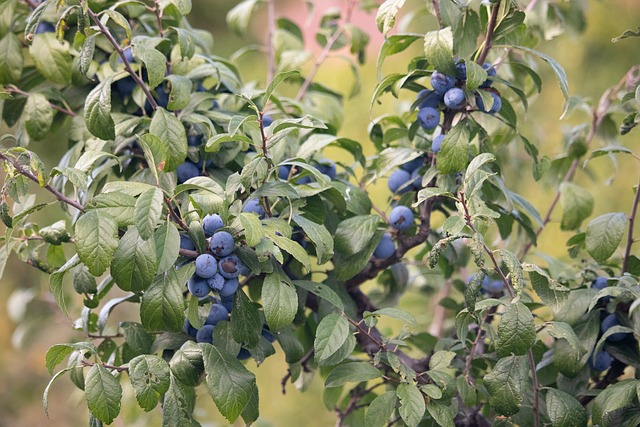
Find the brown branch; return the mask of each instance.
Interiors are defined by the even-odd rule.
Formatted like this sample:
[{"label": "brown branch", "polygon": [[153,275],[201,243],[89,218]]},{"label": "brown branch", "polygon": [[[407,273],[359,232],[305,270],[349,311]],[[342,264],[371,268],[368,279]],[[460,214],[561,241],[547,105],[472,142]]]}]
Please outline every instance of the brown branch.
[{"label": "brown branch", "polygon": [[492,6],[492,10],[490,18],[487,27],[484,44],[482,50],[476,60],[477,63],[481,65],[485,62],[487,56],[493,44],[493,37],[497,21],[501,0],[497,0]]},{"label": "brown branch", "polygon": [[[50,105],[53,109],[63,113],[72,117],[75,117],[77,114],[73,111],[53,103],[49,102]],[[5,87],[5,91],[11,93],[15,93],[27,97],[31,96],[29,93],[24,91],[13,85],[8,85],[10,86]]]},{"label": "brown branch", "polygon": [[[119,372],[127,372],[129,371],[129,367],[123,366],[117,366],[106,364],[101,363],[99,365],[106,369],[115,370]],[[95,365],[95,363],[87,362],[89,361],[82,360],[82,365],[87,367],[91,367]]]},{"label": "brown branch", "polygon": [[437,19],[439,29],[442,29],[443,25],[442,18],[440,12],[440,10],[438,0],[432,0],[432,4],[434,8],[435,15]]},{"label": "brown branch", "polygon": [[[82,212],[84,212],[85,208],[81,204],[74,200],[66,196],[59,191],[52,187],[48,184],[44,184],[42,187],[51,193],[60,201],[77,209]],[[4,154],[0,152],[0,159],[1,159],[11,164],[18,173],[39,184],[38,177],[26,169],[22,166],[15,160]]]},{"label": "brown branch", "polygon": [[106,26],[102,23],[98,17],[93,11],[89,9],[88,14],[93,21],[98,27],[101,33],[105,35],[120,57],[123,62],[125,69],[134,80],[138,86],[140,86],[151,106],[153,110],[157,110],[158,105],[147,86],[136,72],[132,69],[131,65],[125,55],[124,51]]},{"label": "brown branch", "polygon": [[154,6],[152,9],[156,17],[156,20],[158,25],[158,29],[160,37],[164,37],[164,32],[162,22],[163,11],[160,7],[159,2],[158,0],[153,0],[154,2]]},{"label": "brown branch", "polygon": [[[304,371],[308,371],[307,364],[314,355],[314,348],[312,347],[299,361]],[[285,395],[286,393],[286,382],[290,379],[292,374],[291,369],[288,369],[286,374],[281,381],[282,390],[282,394]]]},{"label": "brown branch", "polygon": [[627,241],[623,260],[621,273],[625,273],[628,268],[629,259],[631,254],[631,249],[634,242],[634,232],[635,220],[637,215],[638,205],[640,202],[640,181],[636,188],[636,192],[632,206],[632,209],[629,218],[629,224]]}]

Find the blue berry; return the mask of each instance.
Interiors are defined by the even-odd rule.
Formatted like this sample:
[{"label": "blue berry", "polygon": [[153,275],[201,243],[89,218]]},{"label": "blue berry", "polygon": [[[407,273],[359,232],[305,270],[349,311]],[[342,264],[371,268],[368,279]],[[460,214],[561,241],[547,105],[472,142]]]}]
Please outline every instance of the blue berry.
[{"label": "blue berry", "polygon": [[448,108],[455,109],[459,109],[464,106],[466,101],[464,92],[462,89],[454,87],[446,92],[444,96],[444,100],[445,104]]},{"label": "blue berry", "polygon": [[465,81],[467,77],[466,67],[466,63],[462,62],[456,64],[456,79],[460,81]]},{"label": "blue berry", "polygon": [[181,184],[192,178],[196,177],[200,175],[200,171],[196,164],[195,164],[190,161],[187,161],[177,167],[176,171],[178,184]]},{"label": "blue berry", "polygon": [[187,318],[185,318],[183,330],[185,334],[192,336],[194,338],[196,338],[196,335],[198,331],[195,327],[193,327]]},{"label": "blue berry", "polygon": [[[602,321],[600,327],[602,333],[604,333],[609,329],[615,326],[619,326],[620,324],[615,314],[608,314]],[[618,342],[622,340],[626,337],[627,333],[621,332],[619,333],[615,333],[607,337],[607,341],[614,342]]]},{"label": "blue berry", "polygon": [[434,108],[430,107],[426,107],[419,110],[418,115],[418,121],[421,127],[426,130],[431,130],[436,128],[440,122],[441,115],[439,111]]},{"label": "blue berry", "polygon": [[401,205],[393,208],[390,214],[389,219],[392,227],[398,230],[406,230],[413,224],[414,218],[413,212],[407,207]]},{"label": "blue berry", "polygon": [[237,356],[237,359],[240,360],[246,360],[250,358],[251,356],[250,352],[244,348],[241,348]]},{"label": "blue berry", "polygon": [[601,276],[599,276],[592,282],[591,287],[593,289],[601,290],[607,287],[607,277]]},{"label": "blue berry", "polygon": [[212,344],[213,342],[213,332],[215,328],[213,325],[209,325],[207,324],[202,327],[202,329],[198,330],[196,337],[196,341],[199,343],[207,343]]},{"label": "blue berry", "polygon": [[256,213],[260,219],[263,219],[265,215],[265,211],[263,207],[260,205],[260,201],[257,199],[250,199],[245,205],[242,210],[244,212],[252,213]]},{"label": "blue berry", "polygon": [[218,265],[220,274],[224,277],[228,279],[237,278],[239,275],[243,264],[240,260],[236,255],[231,255],[225,257],[220,260]]},{"label": "blue berry", "polygon": [[229,313],[231,313],[232,309],[233,309],[234,295],[230,295],[232,296],[225,297],[221,296],[221,304],[226,308]]},{"label": "blue berry", "polygon": [[311,182],[311,177],[310,175],[306,175],[296,180],[296,184],[300,185],[307,184]]},{"label": "blue berry", "polygon": [[217,272],[215,275],[207,280],[207,283],[211,290],[220,290],[224,286],[225,278]]},{"label": "blue berry", "polygon": [[589,365],[592,370],[600,372],[609,369],[613,361],[613,357],[606,351],[602,350],[596,353],[594,358],[593,354],[588,357]]},{"label": "blue berry", "polygon": [[187,141],[189,146],[200,146],[202,142],[202,135],[198,134],[196,135],[190,135],[187,137]]},{"label": "blue berry", "polygon": [[435,91],[440,94],[444,94],[455,85],[455,79],[437,71],[434,71],[430,78],[431,84]]},{"label": "blue berry", "polygon": [[[482,67],[487,73],[488,77],[493,77],[497,76],[497,72],[495,68],[492,64],[488,63],[483,63]],[[480,87],[486,88],[491,86],[493,82],[492,80],[488,78],[482,83]]]},{"label": "blue berry", "polygon": [[194,244],[190,238],[185,234],[180,234],[180,248],[182,249],[194,251],[196,250],[196,248]]},{"label": "blue berry", "polygon": [[196,297],[200,298],[204,298],[209,294],[211,290],[208,285],[206,279],[201,278],[194,274],[188,282],[187,286],[190,293]]},{"label": "blue berry", "polygon": [[423,165],[423,159],[422,157],[418,157],[408,162],[401,165],[400,166],[401,169],[410,172]]},{"label": "blue berry", "polygon": [[488,113],[493,115],[494,114],[498,113],[501,109],[502,105],[502,102],[500,96],[493,92],[490,92],[494,102],[491,108],[488,112]]},{"label": "blue berry", "polygon": [[389,177],[388,184],[389,190],[393,193],[397,193],[401,194],[406,192],[410,190],[410,185],[406,185],[411,181],[411,174],[405,170],[399,169],[393,172]]},{"label": "blue berry", "polygon": [[437,109],[442,99],[442,95],[438,94],[438,93],[428,89],[424,89],[417,93],[417,98],[420,102],[419,105],[419,109],[422,109],[426,107],[431,107]]},{"label": "blue berry", "polygon": [[232,235],[225,231],[219,231],[214,233],[210,240],[210,249],[213,254],[217,257],[224,257],[229,255],[233,252],[235,243]]},{"label": "blue berry", "polygon": [[262,118],[262,122],[263,128],[266,128],[270,126],[274,121],[273,117],[267,114],[264,114]]},{"label": "blue berry", "polygon": [[223,287],[220,291],[219,289],[219,294],[221,298],[225,298],[232,297],[237,291],[239,286],[239,282],[237,278],[233,278],[231,279],[226,279]]},{"label": "blue berry", "polygon": [[420,190],[422,187],[422,175],[420,171],[421,167],[419,167],[414,170],[411,174],[412,187],[416,190]]},{"label": "blue berry", "polygon": [[210,237],[218,230],[224,226],[224,223],[222,219],[219,214],[208,214],[203,218],[202,222],[202,226],[205,236]]},{"label": "blue berry", "polygon": [[444,133],[437,136],[433,139],[432,146],[431,148],[433,153],[436,154],[440,151],[442,143],[445,137]]},{"label": "blue berry", "polygon": [[35,34],[39,34],[46,33],[50,32],[51,33],[55,32],[55,26],[48,22],[43,21],[41,22],[40,22],[35,32]]},{"label": "blue berry", "polygon": [[327,175],[330,179],[334,179],[337,173],[336,164],[332,160],[328,159],[323,159],[319,161],[318,169],[322,174]]},{"label": "blue berry", "polygon": [[261,334],[265,339],[271,343],[272,343],[276,340],[275,339],[273,335],[267,327],[263,327]]},{"label": "blue berry", "polygon": [[[501,280],[495,280],[489,281],[487,276],[485,276],[485,280],[483,280],[482,287],[484,289],[488,292],[494,294],[503,292],[504,284]],[[487,282],[486,284],[484,283]]]},{"label": "blue berry", "polygon": [[115,82],[115,88],[117,93],[122,97],[128,97],[132,95],[133,91],[137,85],[134,79],[130,75],[120,79]]},{"label": "blue berry", "polygon": [[207,317],[204,324],[211,325],[215,325],[221,321],[225,321],[228,320],[229,313],[227,309],[221,304],[213,304]]},{"label": "blue berry", "polygon": [[278,169],[278,176],[280,179],[287,180],[289,179],[289,175],[292,167],[291,165],[281,165]]},{"label": "blue berry", "polygon": [[196,274],[202,278],[206,278],[207,279],[213,277],[217,272],[217,264],[216,260],[212,255],[208,254],[202,254],[197,257],[195,262],[196,268]]},{"label": "blue berry", "polygon": [[396,248],[392,238],[389,234],[385,233],[373,253],[374,257],[382,259],[386,259],[392,256],[395,252]]},{"label": "blue berry", "polygon": [[[481,284],[482,289],[486,289],[485,290],[490,286],[490,280],[489,276],[485,275]],[[469,275],[467,279],[467,284],[471,284],[474,278],[476,273]]]}]

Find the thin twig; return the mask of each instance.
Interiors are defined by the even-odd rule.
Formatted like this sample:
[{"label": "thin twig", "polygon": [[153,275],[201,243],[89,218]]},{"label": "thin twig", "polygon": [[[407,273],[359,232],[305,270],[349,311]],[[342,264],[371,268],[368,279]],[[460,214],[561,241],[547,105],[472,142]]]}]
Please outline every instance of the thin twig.
[{"label": "thin twig", "polygon": [[[312,348],[301,358],[299,362],[304,370],[307,371],[307,364],[314,354],[314,347],[310,347]],[[288,369],[286,374],[281,381],[282,390],[282,394],[285,395],[286,393],[286,386],[287,382],[291,377],[292,374],[291,369]]]},{"label": "thin twig", "polygon": [[432,4],[434,8],[435,15],[437,19],[439,29],[442,29],[443,25],[442,18],[440,13],[440,9],[438,0],[432,0]]},{"label": "thin twig", "polygon": [[[84,212],[85,208],[81,204],[74,200],[66,196],[59,191],[52,187],[48,184],[44,184],[42,187],[54,195],[58,200],[79,210],[80,211]],[[39,184],[38,177],[26,169],[22,166],[14,159],[0,152],[0,159],[1,159],[11,164],[18,173],[22,175]]]},{"label": "thin twig", "polygon": [[627,242],[625,250],[624,255],[622,266],[622,273],[626,272],[628,268],[629,260],[631,253],[631,249],[634,242],[634,232],[635,220],[637,215],[638,205],[640,201],[640,181],[637,186],[631,212],[629,218],[629,224]]},{"label": "thin twig", "polygon": [[487,28],[484,45],[481,52],[476,61],[478,64],[482,65],[486,59],[487,56],[493,44],[493,37],[497,21],[497,17],[499,12],[501,0],[497,0],[492,6],[492,10],[490,18],[488,23]]},{"label": "thin twig", "polygon": [[[127,372],[129,371],[129,367],[125,366],[117,366],[106,364],[98,364],[101,366],[106,369],[115,370],[119,372]],[[81,362],[83,366],[91,367],[95,365],[95,363],[92,363],[84,360]]]},{"label": "thin twig", "polygon": [[132,69],[131,65],[125,55],[124,51],[106,26],[103,24],[95,13],[89,9],[88,14],[93,21],[98,27],[101,33],[105,35],[116,51],[122,60],[124,65],[125,69],[134,80],[138,86],[140,86],[153,110],[157,110],[158,105],[147,86],[137,73]]},{"label": "thin twig", "polygon": [[152,8],[155,15],[158,26],[158,29],[160,37],[164,37],[164,32],[163,28],[162,21],[163,12],[159,4],[159,0],[154,0],[154,7]]},{"label": "thin twig", "polygon": [[[67,109],[51,102],[49,102],[50,106],[54,109],[67,115],[74,117],[77,115],[74,111]],[[30,94],[24,91],[13,85],[8,85],[10,86],[5,87],[5,91],[11,93],[16,93],[29,98]]]}]

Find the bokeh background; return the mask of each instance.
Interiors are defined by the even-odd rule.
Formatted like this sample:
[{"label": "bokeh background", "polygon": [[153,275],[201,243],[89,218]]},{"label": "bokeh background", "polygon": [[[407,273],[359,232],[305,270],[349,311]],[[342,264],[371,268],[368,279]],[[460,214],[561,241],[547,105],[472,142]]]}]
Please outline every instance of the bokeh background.
[{"label": "bokeh background", "polygon": [[[86,425],[88,415],[83,395],[65,378],[53,385],[49,398],[49,419],[45,416],[42,407],[42,393],[50,378],[44,366],[44,354],[52,344],[83,338],[71,331],[70,322],[58,311],[52,298],[47,296],[48,277],[12,258],[0,283],[0,427],[77,426]],[[541,50],[557,59],[567,72],[571,94],[597,100],[606,88],[615,84],[632,65],[640,62],[640,39],[629,39],[613,44],[610,39],[640,24],[640,6],[636,0],[573,0],[586,8],[586,26],[583,33],[566,33],[543,44]],[[261,418],[255,425],[277,427],[334,426],[335,416],[323,406],[321,378],[315,377],[304,394],[288,383],[285,396],[280,385],[287,368],[279,351],[258,368],[252,361],[247,366],[257,374],[260,391]],[[541,63],[539,69],[545,83],[541,94],[537,95],[526,117],[520,118],[522,132],[539,146],[541,153],[552,158],[564,150],[562,139],[563,130],[588,119],[584,113],[577,112],[563,120],[559,120],[563,99],[549,67]],[[612,211],[629,212],[633,194],[632,189],[640,175],[637,161],[621,157],[616,164],[605,156],[591,162],[589,173],[579,172],[577,181],[597,193],[593,216]],[[353,20],[372,35],[367,64],[362,69],[362,92],[346,102],[342,135],[368,144],[369,104],[376,83],[375,58],[382,39],[375,27],[374,16],[359,11]],[[216,42],[215,54],[227,56],[246,44],[261,41],[264,36],[264,12],[259,12],[252,22],[253,34],[250,40],[242,40],[228,31],[224,19],[226,12],[238,2],[225,0],[195,0],[190,20],[194,26],[212,31]],[[513,157],[513,167],[505,166],[503,172],[508,187],[526,196],[541,212],[545,212],[554,194],[551,186],[535,182],[518,166],[527,161],[521,146],[513,144],[507,149]],[[400,299],[400,306],[415,314],[423,330],[428,325],[435,306],[433,289],[442,281],[437,276],[415,281],[415,285]],[[318,51],[313,35],[313,29],[323,11],[330,7],[344,8],[345,0],[318,1],[313,15],[309,18],[304,0],[277,0],[277,11],[303,25],[308,24],[307,47]],[[122,415],[114,422],[115,426],[160,426],[159,408],[146,415],[137,407],[133,393],[125,388]],[[559,231],[559,215],[555,215],[531,260],[543,263],[542,253],[566,258],[565,242],[569,235]],[[218,413],[205,388],[198,388],[197,419],[206,427],[229,425]],[[328,60],[317,77],[330,86],[347,90],[350,80],[336,77],[351,75],[344,61]],[[245,81],[264,79],[265,60],[259,53],[244,55],[239,64]],[[43,159],[50,169],[65,148],[48,142],[32,145],[33,151],[50,154]],[[374,108],[373,116],[403,108],[411,98],[397,100],[387,95],[380,106]],[[385,72],[404,69],[414,50],[387,60]],[[371,188],[377,205],[386,206],[388,194],[384,182]],[[639,154],[638,130],[618,140]],[[119,306],[114,313],[114,320],[136,320],[135,312]],[[423,31],[434,28],[432,21],[426,20],[411,24],[424,26]],[[424,2],[412,0],[406,2],[405,10],[410,10]],[[78,298],[72,304],[71,313],[78,313],[81,302]],[[397,330],[398,324],[388,323],[383,328]],[[55,218],[39,216],[41,220],[52,223]],[[430,287],[420,286],[429,281]]]}]

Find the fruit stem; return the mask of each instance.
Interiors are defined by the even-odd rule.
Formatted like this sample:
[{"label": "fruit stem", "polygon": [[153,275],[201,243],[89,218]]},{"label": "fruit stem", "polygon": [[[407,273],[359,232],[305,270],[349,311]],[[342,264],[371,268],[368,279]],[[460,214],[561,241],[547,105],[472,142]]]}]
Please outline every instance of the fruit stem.
[{"label": "fruit stem", "polygon": [[640,202],[640,181],[636,187],[634,199],[631,212],[629,218],[629,225],[627,241],[623,260],[621,273],[625,273],[628,269],[629,260],[631,253],[631,249],[634,242],[634,231],[635,221],[637,214],[638,210],[638,206]]}]

